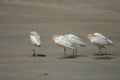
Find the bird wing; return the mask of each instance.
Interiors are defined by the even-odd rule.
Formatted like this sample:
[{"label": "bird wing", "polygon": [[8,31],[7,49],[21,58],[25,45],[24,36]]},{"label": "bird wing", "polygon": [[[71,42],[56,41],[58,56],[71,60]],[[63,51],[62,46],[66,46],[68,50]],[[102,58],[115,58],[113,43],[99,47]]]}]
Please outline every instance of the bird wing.
[{"label": "bird wing", "polygon": [[105,39],[106,37],[100,33],[97,32],[93,34],[96,36],[98,36]]},{"label": "bird wing", "polygon": [[55,43],[56,43],[64,47],[70,48],[74,49],[73,43],[72,45],[64,36],[60,36],[55,39]]},{"label": "bird wing", "polygon": [[39,34],[36,32],[31,32],[30,34],[30,38],[33,44],[41,45],[39,44],[41,43]]},{"label": "bird wing", "polygon": [[104,39],[104,41],[105,39],[108,45],[113,45],[113,41],[112,41],[100,33],[96,33],[98,32],[94,33],[94,35]]},{"label": "bird wing", "polygon": [[40,42],[40,37],[38,33],[36,32],[35,31],[33,35],[35,39],[39,42]]},{"label": "bird wing", "polygon": [[69,37],[77,40],[81,40],[79,37],[73,34],[69,34],[66,36],[70,36]]},{"label": "bird wing", "polygon": [[68,34],[64,36],[69,40],[67,41],[69,41],[73,44],[80,45],[81,46],[85,46],[85,43],[78,37],[72,34]]}]

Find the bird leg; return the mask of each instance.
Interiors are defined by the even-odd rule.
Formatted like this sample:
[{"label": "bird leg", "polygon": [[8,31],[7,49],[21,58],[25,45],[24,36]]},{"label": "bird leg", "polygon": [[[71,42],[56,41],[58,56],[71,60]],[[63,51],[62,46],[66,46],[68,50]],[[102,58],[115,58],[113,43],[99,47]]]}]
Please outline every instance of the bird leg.
[{"label": "bird leg", "polygon": [[98,51],[99,58],[100,60],[101,55],[101,51],[102,53],[101,48],[98,48],[99,52]]},{"label": "bird leg", "polygon": [[77,47],[76,45],[75,53],[77,56]]},{"label": "bird leg", "polygon": [[73,49],[73,55],[77,55],[77,45],[75,49]]},{"label": "bird leg", "polygon": [[66,48],[64,48],[64,57],[66,57]]},{"label": "bird leg", "polygon": [[75,49],[73,49],[73,54],[74,56]]},{"label": "bird leg", "polygon": [[109,57],[107,56],[108,54],[106,47],[104,48],[105,50],[106,58]]},{"label": "bird leg", "polygon": [[33,49],[33,56],[36,56],[35,49]]},{"label": "bird leg", "polygon": [[73,51],[73,55],[77,55],[77,49],[74,49]]}]

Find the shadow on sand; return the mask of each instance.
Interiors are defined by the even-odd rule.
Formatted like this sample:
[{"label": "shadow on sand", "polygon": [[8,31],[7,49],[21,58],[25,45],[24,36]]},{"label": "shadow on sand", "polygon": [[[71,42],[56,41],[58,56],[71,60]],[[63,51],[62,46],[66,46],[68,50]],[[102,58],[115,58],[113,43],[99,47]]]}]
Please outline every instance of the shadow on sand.
[{"label": "shadow on sand", "polygon": [[[112,54],[108,53],[108,54],[103,53],[100,55],[97,53],[92,54],[95,56],[99,56],[94,59],[99,60],[104,60],[108,59],[106,60],[110,59],[114,59],[114,57],[109,57],[112,56],[116,55],[117,54]],[[106,56],[107,54],[107,58]]]},{"label": "shadow on sand", "polygon": [[94,59],[99,60],[107,60],[114,59],[114,57],[108,57],[104,56],[106,57],[97,57]]},{"label": "shadow on sand", "polygon": [[99,56],[110,55],[115,55],[117,54],[112,54],[108,53],[108,54],[103,53],[99,55],[98,53],[94,53],[93,55],[95,56]]},{"label": "shadow on sand", "polygon": [[59,59],[74,59],[80,57],[89,57],[85,55],[68,55],[70,56],[63,57],[59,57]]},{"label": "shadow on sand", "polygon": [[32,57],[46,57],[46,55],[44,54],[35,54],[37,55],[32,55]]},{"label": "shadow on sand", "polygon": [[47,76],[51,74],[47,73],[42,73],[44,74],[40,74],[39,77],[42,76]]}]

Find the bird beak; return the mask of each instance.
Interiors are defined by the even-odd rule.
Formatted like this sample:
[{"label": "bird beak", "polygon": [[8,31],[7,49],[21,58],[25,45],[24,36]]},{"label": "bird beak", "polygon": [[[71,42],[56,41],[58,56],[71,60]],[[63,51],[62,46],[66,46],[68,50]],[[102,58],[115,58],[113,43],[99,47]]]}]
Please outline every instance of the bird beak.
[{"label": "bird beak", "polygon": [[51,38],[48,40],[53,41],[53,37],[49,37]]}]

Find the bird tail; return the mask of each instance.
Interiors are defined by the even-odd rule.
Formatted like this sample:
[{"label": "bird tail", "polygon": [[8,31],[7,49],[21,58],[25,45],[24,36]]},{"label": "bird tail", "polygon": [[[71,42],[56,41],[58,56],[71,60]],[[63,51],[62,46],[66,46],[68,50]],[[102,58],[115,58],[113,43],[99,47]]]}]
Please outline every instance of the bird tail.
[{"label": "bird tail", "polygon": [[86,45],[83,41],[80,45],[79,43],[80,47],[86,47]]},{"label": "bird tail", "polygon": [[109,45],[113,45],[114,43],[114,42],[108,39]]}]

